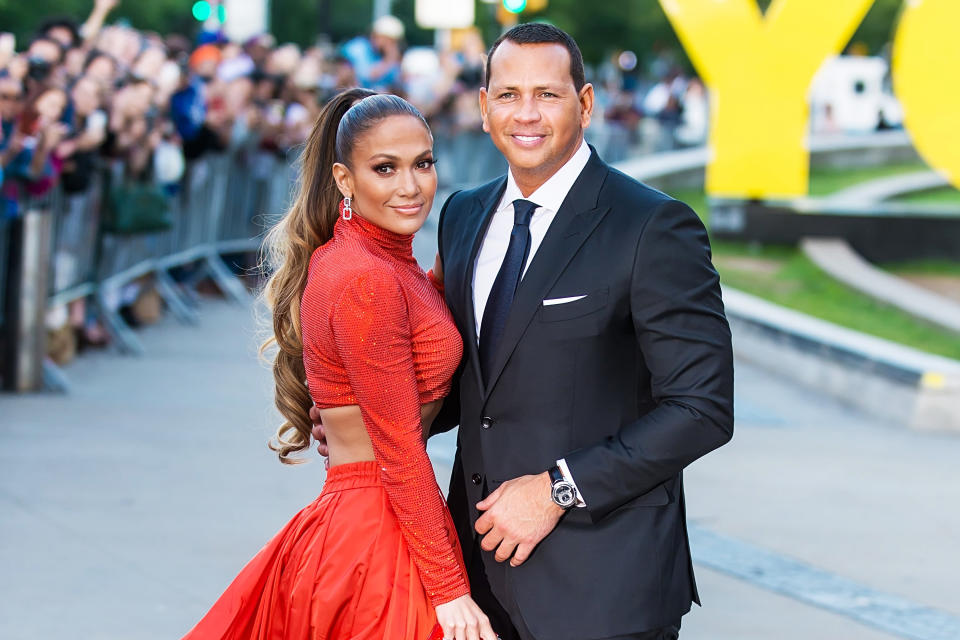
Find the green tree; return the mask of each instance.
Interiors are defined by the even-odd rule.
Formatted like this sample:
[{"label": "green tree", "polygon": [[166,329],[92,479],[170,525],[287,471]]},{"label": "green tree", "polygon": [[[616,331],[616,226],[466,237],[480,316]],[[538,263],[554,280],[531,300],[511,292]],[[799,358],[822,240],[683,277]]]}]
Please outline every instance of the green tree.
[{"label": "green tree", "polygon": [[[524,19],[545,19],[568,32],[576,39],[588,64],[599,64],[616,51],[630,50],[636,53],[641,62],[650,58],[663,48],[681,52],[680,44],[659,3],[655,0],[622,0],[615,2],[585,2],[581,0],[550,0],[548,7],[535,15],[524,14]],[[686,61],[685,56],[681,55],[682,62]]]},{"label": "green tree", "polygon": [[[896,23],[903,6],[903,0],[874,0],[873,4],[850,42],[858,42],[867,46],[868,51],[872,54],[879,54],[884,46],[891,41],[895,32]],[[770,5],[772,0],[758,0],[759,6],[765,11]]]},{"label": "green tree", "polygon": [[851,40],[853,42],[861,42],[865,44],[871,54],[879,54],[885,45],[893,40],[898,19],[903,6],[903,0],[876,0]]},{"label": "green tree", "polygon": [[405,28],[405,38],[408,45],[413,46],[432,46],[435,41],[435,31],[431,29],[422,29],[416,24],[415,17],[415,12],[416,0],[393,0],[392,7],[393,14],[404,22]]},{"label": "green tree", "polygon": [[[550,0],[548,7],[537,14],[523,13],[523,20],[545,19],[568,31],[580,44],[585,60],[589,64],[598,64],[618,50],[633,50],[641,61],[648,59],[661,49],[682,51],[674,31],[657,0],[621,0],[601,2],[585,2],[581,0]],[[876,0],[851,41],[864,43],[872,54],[878,53],[892,39],[896,21],[904,0]],[[770,7],[772,0],[757,0],[759,8],[764,12]],[[684,53],[680,55],[681,62],[690,65]]]},{"label": "green tree", "polygon": [[[372,20],[373,0],[271,0],[271,28],[279,42],[294,42],[303,46],[308,46],[316,41],[320,34],[325,34],[332,42],[337,43],[369,31]],[[393,0],[391,10],[405,25],[405,41],[411,46],[432,46],[435,39],[434,30],[420,29],[415,22],[415,10],[416,0]]]},{"label": "green tree", "polygon": [[369,29],[373,8],[373,0],[270,0],[270,20],[271,30],[279,42],[293,42],[303,46],[309,46],[315,43],[323,34],[333,42],[339,42],[358,34],[364,33]]},{"label": "green tree", "polygon": [[[540,13],[522,15],[523,20],[547,20],[568,31],[578,40],[588,64],[599,64],[615,51],[627,49],[634,51],[642,62],[660,49],[682,50],[657,0],[608,0],[604,2],[586,2],[582,0],[550,0],[548,7]],[[369,30],[374,0],[270,0],[270,28],[280,42],[295,42],[305,47],[314,43],[320,34],[327,34],[333,42],[340,42]],[[153,30],[164,34],[176,32],[193,37],[199,27],[191,14],[191,0],[123,0],[107,21],[125,20],[138,29]],[[0,28],[14,32],[18,39],[18,49],[23,49],[45,16],[69,16],[82,23],[89,14],[93,0],[0,0]],[[864,43],[872,54],[879,52],[892,37],[903,0],[876,0],[852,40]],[[414,19],[415,0],[393,0],[392,11],[405,23],[408,45],[432,45],[434,38],[433,31],[418,28]],[[489,44],[500,34],[501,28],[493,18],[496,6],[477,1],[477,23]],[[772,0],[757,0],[761,9],[767,10]]]},{"label": "green tree", "polygon": [[[93,5],[92,0],[0,0],[0,28],[15,33],[20,51],[24,49],[44,19],[51,17],[69,17],[81,25],[89,15]],[[191,14],[191,3],[183,0],[152,0],[145,2],[126,0],[110,14],[107,24],[121,20],[127,22],[137,29],[156,31],[163,34],[178,32],[192,37],[198,27]]]}]

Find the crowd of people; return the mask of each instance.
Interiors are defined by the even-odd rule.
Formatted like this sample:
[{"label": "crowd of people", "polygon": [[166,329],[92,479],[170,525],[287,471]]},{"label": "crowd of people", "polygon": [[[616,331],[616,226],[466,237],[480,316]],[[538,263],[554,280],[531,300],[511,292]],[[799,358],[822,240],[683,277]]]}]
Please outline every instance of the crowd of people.
[{"label": "crowd of people", "polygon": [[[259,151],[289,160],[307,137],[319,110],[329,97],[350,86],[368,86],[409,96],[433,119],[447,122],[447,134],[467,128],[479,131],[480,122],[475,97],[482,75],[484,43],[477,33],[466,33],[432,61],[421,52],[403,56],[404,27],[398,19],[388,15],[375,22],[369,32],[336,47],[323,44],[304,49],[292,44],[277,45],[271,34],[260,34],[241,43],[228,41],[220,32],[201,32],[195,41],[178,34],[163,35],[107,22],[119,0],[95,0],[91,14],[83,23],[67,18],[46,19],[26,45],[18,48],[12,33],[0,34],[0,215],[7,220],[21,216],[29,201],[38,202],[56,190],[66,196],[86,192],[103,166],[119,167],[124,180],[156,184],[175,191],[189,161],[253,140]],[[81,302],[71,305],[71,324],[81,344],[102,344],[108,337]]]},{"label": "crowd of people", "polygon": [[[468,156],[455,152],[443,173],[449,179],[459,165],[470,168],[462,179],[474,182],[482,178],[477,150],[485,143],[476,91],[483,84],[486,44],[478,29],[457,30],[433,47],[405,47],[404,23],[389,14],[374,21],[369,31],[337,45],[321,41],[308,48],[278,43],[268,32],[234,43],[218,31],[201,31],[196,38],[137,30],[122,21],[107,23],[120,0],[94,0],[92,11],[83,22],[68,18],[46,19],[26,45],[19,48],[12,33],[0,33],[0,216],[9,220],[22,214],[25,203],[58,191],[66,196],[88,192],[98,171],[108,165],[126,181],[149,183],[175,193],[186,166],[195,159],[253,141],[259,151],[292,162],[326,100],[346,88],[361,86],[401,95],[417,106],[429,121],[438,140],[467,139]],[[671,147],[682,141],[684,100],[697,88],[672,65],[652,68],[658,82],[637,84],[621,67],[607,65],[596,70],[599,107],[592,134],[606,127],[606,156],[615,161],[644,138],[652,151]],[[69,305],[69,321],[62,312],[52,324],[76,333],[78,344],[104,344],[108,337],[81,300]],[[500,161],[491,144],[486,144],[491,156]]]},{"label": "crowd of people", "polygon": [[41,195],[59,183],[68,191],[82,191],[88,185],[95,155],[123,161],[129,177],[173,183],[179,178],[177,167],[206,153],[223,149],[238,139],[257,134],[261,147],[282,153],[303,143],[323,102],[338,91],[357,85],[406,95],[434,119],[449,115],[450,131],[480,127],[475,97],[482,75],[484,43],[477,33],[468,33],[452,47],[431,59],[421,51],[402,55],[403,23],[389,15],[375,22],[369,35],[359,36],[338,47],[316,46],[302,50],[294,44],[277,45],[270,34],[261,34],[242,43],[227,42],[220,33],[202,33],[195,43],[178,34],[163,36],[120,25],[105,26],[105,19],[118,0],[96,0],[92,15],[80,25],[66,18],[45,21],[23,51],[15,52],[12,33],[0,35],[0,150],[7,215],[16,215],[15,205],[23,194]]},{"label": "crowd of people", "polygon": [[[482,82],[486,44],[477,30],[460,31],[440,47],[404,48],[404,25],[392,15],[377,19],[369,31],[337,46],[322,44],[304,49],[292,44],[277,45],[271,34],[261,34],[241,43],[230,42],[217,32],[202,32],[194,42],[179,34],[164,35],[139,31],[123,24],[105,25],[118,0],[96,0],[91,14],[82,24],[67,18],[45,20],[28,44],[17,53],[12,33],[0,34],[0,161],[8,217],[13,214],[21,194],[41,195],[59,182],[68,193],[86,189],[97,155],[123,161],[129,177],[175,183],[183,160],[192,160],[255,132],[263,148],[284,152],[303,143],[318,112],[329,97],[346,88],[360,86],[400,94],[418,106],[441,136],[481,129],[475,92]],[[633,136],[645,115],[672,128],[684,124],[684,103],[697,88],[672,67],[654,85],[633,86],[617,73],[607,74],[605,114],[611,122],[624,124]],[[687,108],[686,113],[696,115],[700,110]]]}]

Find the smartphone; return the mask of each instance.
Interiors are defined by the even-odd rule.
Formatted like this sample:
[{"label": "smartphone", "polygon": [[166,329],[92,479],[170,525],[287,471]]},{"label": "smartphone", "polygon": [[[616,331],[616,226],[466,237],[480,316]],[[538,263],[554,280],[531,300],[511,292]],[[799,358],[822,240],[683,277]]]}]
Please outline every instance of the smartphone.
[{"label": "smartphone", "polygon": [[98,109],[90,114],[87,118],[86,123],[86,131],[95,134],[99,134],[106,131],[106,129],[108,122],[108,117],[104,111]]},{"label": "smartphone", "polygon": [[267,112],[267,122],[271,125],[278,125],[283,121],[285,110],[283,101],[279,100],[272,100],[269,104]]},{"label": "smartphone", "polygon": [[12,57],[15,52],[16,39],[14,34],[9,32],[2,32],[0,35],[0,59],[6,60]]},{"label": "smartphone", "polygon": [[47,61],[41,58],[30,57],[28,61],[28,77],[34,80],[41,82],[45,81],[50,75],[53,69],[52,65]]}]

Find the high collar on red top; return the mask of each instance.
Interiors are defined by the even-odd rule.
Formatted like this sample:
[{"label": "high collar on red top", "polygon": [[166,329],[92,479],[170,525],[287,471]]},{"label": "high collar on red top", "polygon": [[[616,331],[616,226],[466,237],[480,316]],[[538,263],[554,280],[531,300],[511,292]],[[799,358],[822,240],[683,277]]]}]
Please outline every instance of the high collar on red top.
[{"label": "high collar on red top", "polygon": [[334,236],[344,234],[357,235],[381,249],[386,253],[401,260],[413,260],[412,249],[413,234],[398,234],[383,228],[367,220],[355,211],[350,220],[345,220],[342,215],[338,217],[334,230]]}]

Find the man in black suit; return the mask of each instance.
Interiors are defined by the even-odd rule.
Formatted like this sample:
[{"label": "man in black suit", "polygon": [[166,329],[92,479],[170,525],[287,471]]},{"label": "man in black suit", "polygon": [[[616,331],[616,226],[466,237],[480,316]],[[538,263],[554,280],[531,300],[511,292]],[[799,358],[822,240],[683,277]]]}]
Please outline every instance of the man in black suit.
[{"label": "man in black suit", "polygon": [[459,425],[458,453],[448,499],[468,564],[474,596],[504,638],[566,640],[598,638],[677,638],[681,616],[698,600],[686,531],[682,471],[689,463],[730,440],[733,428],[733,372],[730,336],[705,228],[689,207],[607,166],[583,140],[595,100],[576,43],[563,31],[545,24],[524,24],[510,30],[493,45],[487,64],[487,83],[480,96],[484,127],[509,163],[509,175],[448,198],[440,216],[439,243],[447,303],[462,333],[466,354],[442,423]]},{"label": "man in black suit", "polygon": [[[733,372],[730,336],[706,231],[689,207],[607,166],[583,140],[593,110],[593,88],[585,82],[581,53],[569,34],[546,24],[524,24],[511,29],[493,45],[487,63],[487,83],[479,95],[484,127],[509,163],[509,175],[448,198],[439,217],[439,245],[446,300],[465,341],[464,358],[434,431],[459,427],[458,445],[448,500],[470,573],[472,594],[504,640],[677,639],[681,618],[698,599],[686,531],[682,471],[689,463],[730,440],[733,428]],[[319,424],[313,434],[323,440]]]}]

